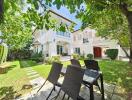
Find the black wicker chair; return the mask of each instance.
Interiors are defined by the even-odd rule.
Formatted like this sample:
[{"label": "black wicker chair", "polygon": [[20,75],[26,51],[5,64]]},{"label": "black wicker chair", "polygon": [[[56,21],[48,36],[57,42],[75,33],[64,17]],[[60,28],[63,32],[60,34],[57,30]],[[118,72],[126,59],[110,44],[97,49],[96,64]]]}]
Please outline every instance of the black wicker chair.
[{"label": "black wicker chair", "polygon": [[[85,65],[87,69],[92,69],[93,70],[100,71],[100,69],[97,61],[93,60],[84,60]],[[94,85],[98,86],[98,87],[101,93],[101,91],[100,87],[98,83],[98,82],[95,82]],[[84,81],[84,83],[85,83],[85,82]]]},{"label": "black wicker chair", "polygon": [[68,99],[71,98],[74,100],[85,100],[83,98],[79,96],[80,89],[82,81],[83,81],[84,69],[79,68],[73,65],[69,65],[67,68],[67,69],[64,79],[63,83],[56,97],[56,99],[57,99],[61,91],[61,89],[64,93],[62,100],[65,98],[65,95],[68,95],[68,98],[66,99],[70,100]]},{"label": "black wicker chair", "polygon": [[61,87],[61,85],[62,84],[58,83],[58,80],[60,76],[61,71],[63,64],[57,63],[58,62],[53,62],[52,65],[52,67],[48,76],[46,80],[42,86],[41,86],[37,92],[38,93],[48,80],[50,82],[54,85],[51,91],[46,100],[48,100],[48,99],[52,93],[53,91],[54,89],[55,91],[55,86]]},{"label": "black wicker chair", "polygon": [[91,69],[99,71],[100,69],[97,61],[93,60],[84,60],[85,65],[87,69]]},{"label": "black wicker chair", "polygon": [[70,62],[71,60],[71,64],[77,67],[81,67],[81,65],[79,61],[75,59],[71,59]]}]

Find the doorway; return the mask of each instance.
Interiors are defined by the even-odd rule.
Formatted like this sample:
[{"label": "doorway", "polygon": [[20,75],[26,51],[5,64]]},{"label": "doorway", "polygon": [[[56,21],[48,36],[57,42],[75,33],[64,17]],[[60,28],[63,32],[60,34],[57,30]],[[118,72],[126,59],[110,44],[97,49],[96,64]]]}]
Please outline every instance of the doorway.
[{"label": "doorway", "polygon": [[92,48],[94,49],[94,57],[97,58],[101,58],[102,56],[102,51],[101,47],[96,47]]},{"label": "doorway", "polygon": [[62,55],[63,51],[63,46],[59,45],[57,45],[57,53],[58,55]]}]

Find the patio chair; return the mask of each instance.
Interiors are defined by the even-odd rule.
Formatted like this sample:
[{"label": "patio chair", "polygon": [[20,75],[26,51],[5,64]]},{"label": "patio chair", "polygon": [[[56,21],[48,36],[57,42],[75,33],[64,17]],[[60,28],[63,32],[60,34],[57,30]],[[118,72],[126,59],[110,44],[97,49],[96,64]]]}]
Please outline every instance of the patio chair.
[{"label": "patio chair", "polygon": [[81,67],[81,65],[79,61],[80,60],[72,59],[70,61],[72,65],[75,65],[77,67]]},{"label": "patio chair", "polygon": [[[97,61],[93,60],[84,60],[85,65],[87,69],[92,69],[93,70],[100,71],[100,69]],[[98,83],[98,82],[95,82],[94,85],[98,86],[98,87],[101,93],[101,91],[100,87]],[[84,83],[85,83],[85,82],[84,81]]]},{"label": "patio chair", "polygon": [[58,62],[53,62],[52,65],[50,72],[46,80],[42,86],[41,86],[37,92],[38,93],[45,84],[47,81],[48,81],[53,84],[53,87],[51,91],[46,100],[48,100],[48,99],[52,93],[53,91],[54,89],[55,91],[55,86],[56,86],[60,87],[61,85],[62,84],[58,83],[58,80],[60,76],[61,71],[63,64],[57,63]]},{"label": "patio chair", "polygon": [[100,69],[97,61],[93,60],[84,60],[85,65],[87,69],[91,69],[99,71]]},{"label": "patio chair", "polygon": [[85,100],[83,98],[79,96],[79,94],[81,86],[82,80],[83,82],[84,69],[79,68],[73,65],[69,65],[67,68],[67,69],[64,79],[63,83],[56,97],[54,98],[57,99],[61,91],[65,92],[64,93],[62,100],[65,98],[65,95],[68,95],[68,99],[67,97],[68,100],[71,98],[74,100]]}]

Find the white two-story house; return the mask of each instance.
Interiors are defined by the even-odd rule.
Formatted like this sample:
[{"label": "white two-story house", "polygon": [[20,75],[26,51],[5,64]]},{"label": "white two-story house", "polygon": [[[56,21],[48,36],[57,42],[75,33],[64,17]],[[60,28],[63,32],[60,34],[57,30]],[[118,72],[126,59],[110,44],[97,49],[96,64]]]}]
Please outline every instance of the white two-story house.
[{"label": "white two-story house", "polygon": [[[96,36],[96,32],[94,29],[86,28],[83,30],[77,30],[73,32],[68,31],[64,32],[58,32],[51,29],[49,30],[44,29],[42,30],[38,30],[33,34],[34,38],[34,39],[33,43],[32,48],[34,52],[38,52],[38,54],[41,50],[42,52],[46,57],[50,56],[63,55],[70,55],[74,53],[77,53],[81,55],[93,54],[95,58],[105,58],[106,56],[105,52],[107,48],[108,49],[118,49],[119,53],[118,52],[118,57],[123,56],[121,57],[125,57],[125,53],[124,52],[121,48],[117,41],[115,40],[106,39]],[[52,10],[49,10],[50,15],[57,20],[58,23],[66,23],[64,24],[70,25],[73,23],[75,23],[71,20],[70,20],[63,16],[57,13]]]},{"label": "white two-story house", "polygon": [[108,55],[105,54],[106,49],[118,49],[118,57],[124,57],[126,56],[124,52],[118,43],[118,41],[116,40],[105,39],[100,37],[96,36],[96,31],[94,29],[86,28],[83,30],[77,30],[73,32],[73,45],[74,53],[78,53],[78,54],[87,56],[87,54],[93,54],[95,58],[104,58]]},{"label": "white two-story house", "polygon": [[[32,48],[35,51],[33,52],[38,52],[42,51],[44,55],[45,54],[48,58],[48,56],[63,55],[71,55],[73,53],[72,40],[72,35],[70,31],[62,32],[58,32],[51,29],[49,30],[44,29],[42,30],[38,30],[33,34],[34,38],[34,40]],[[70,24],[75,23],[71,20],[70,20],[63,16],[57,13],[52,10],[49,10],[49,12],[51,16],[52,17],[56,19],[58,23],[63,23],[67,25],[72,25]]]}]

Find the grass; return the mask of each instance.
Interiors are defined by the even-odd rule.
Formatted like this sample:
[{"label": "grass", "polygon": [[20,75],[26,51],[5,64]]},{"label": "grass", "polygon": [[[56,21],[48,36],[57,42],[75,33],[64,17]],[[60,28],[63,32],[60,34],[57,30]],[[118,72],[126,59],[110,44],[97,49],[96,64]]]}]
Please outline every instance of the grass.
[{"label": "grass", "polygon": [[[104,81],[108,83],[115,83],[119,86],[120,86],[128,92],[132,91],[132,67],[127,63],[129,62],[117,61],[113,61],[105,60],[101,60],[103,61],[99,61],[99,65],[104,76]],[[51,65],[47,65],[41,64],[43,65],[37,65],[33,67],[34,69],[35,70],[41,75],[46,78],[47,77],[51,67]],[[65,62],[62,62],[64,66],[65,67],[71,63],[68,61]],[[84,65],[83,61],[80,61],[81,64]]]},{"label": "grass", "polygon": [[14,62],[9,62],[5,64],[9,66],[4,66],[7,67],[8,67],[7,73],[3,74],[0,74],[0,99],[5,100],[14,98],[14,96],[18,96],[23,94],[29,92],[29,90],[22,90],[22,88],[24,84],[28,84],[28,82],[29,82],[27,77],[26,74],[25,70],[20,68],[20,66],[19,61],[12,61]]},{"label": "grass", "polygon": [[128,62],[118,61],[112,61],[102,60],[104,61],[100,61],[99,64],[103,73],[105,82],[111,83],[115,83],[123,88],[128,92],[132,92],[132,65],[128,64]]},{"label": "grass", "polygon": [[[19,94],[23,94],[29,91],[30,90],[21,90],[21,89],[23,85],[28,83],[29,81],[29,80],[26,75],[25,68],[30,67],[31,67],[36,71],[42,76],[46,78],[47,77],[49,72],[51,68],[51,65],[39,64],[36,63],[36,62],[29,60],[25,61],[18,61],[8,62],[9,68],[8,72],[4,74],[0,74],[0,96],[4,96],[5,95],[3,91],[9,92],[9,90],[13,93],[17,94],[13,91],[16,91],[18,95]],[[117,61],[113,61],[103,60],[98,62],[100,63],[99,64],[104,76],[104,81],[108,83],[115,83],[120,86],[128,92],[132,91],[132,66],[129,65],[128,62]],[[62,62],[65,67],[71,63],[68,61],[64,62]],[[84,64],[83,61],[80,61],[81,64]]]}]

